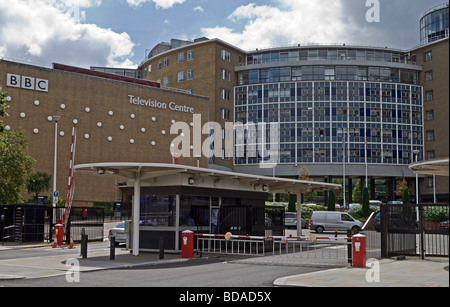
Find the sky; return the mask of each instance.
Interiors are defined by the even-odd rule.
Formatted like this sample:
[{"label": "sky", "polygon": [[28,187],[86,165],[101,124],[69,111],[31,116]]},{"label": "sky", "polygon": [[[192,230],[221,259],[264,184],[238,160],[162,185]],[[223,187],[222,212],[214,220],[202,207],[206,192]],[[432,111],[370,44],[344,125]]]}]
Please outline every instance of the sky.
[{"label": "sky", "polygon": [[218,38],[244,50],[311,43],[352,44],[408,50],[419,45],[419,20],[428,9],[446,2],[442,0],[217,0],[0,0],[0,58],[46,66],[57,63],[82,67],[99,66],[135,68],[144,60],[148,51],[161,42],[168,42],[172,39],[192,40],[199,37]]}]

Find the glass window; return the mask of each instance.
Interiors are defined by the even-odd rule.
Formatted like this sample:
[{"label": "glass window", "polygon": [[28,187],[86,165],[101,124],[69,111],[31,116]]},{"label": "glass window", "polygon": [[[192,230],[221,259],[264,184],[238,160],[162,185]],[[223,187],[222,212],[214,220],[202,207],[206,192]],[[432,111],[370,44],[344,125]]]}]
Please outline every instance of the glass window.
[{"label": "glass window", "polygon": [[210,226],[210,214],[209,210],[210,202],[210,197],[194,196],[188,196],[180,195],[180,203],[179,226]]},{"label": "glass window", "polygon": [[187,80],[193,80],[194,76],[194,70],[192,69],[188,69],[187,72]]},{"label": "glass window", "polygon": [[179,82],[183,82],[184,80],[184,73],[185,72],[181,71],[179,73],[178,71],[177,77],[177,81]]},{"label": "glass window", "polygon": [[188,50],[187,53],[187,59],[188,61],[193,60],[194,60],[194,50]]},{"label": "glass window", "polygon": [[179,54],[178,52],[178,63],[182,63],[184,60],[184,52],[180,52]]},{"label": "glass window", "polygon": [[141,198],[141,202],[140,219],[139,224],[142,226],[175,226],[174,219],[176,215],[176,203],[175,196],[171,195],[154,195],[152,196],[146,196]]}]

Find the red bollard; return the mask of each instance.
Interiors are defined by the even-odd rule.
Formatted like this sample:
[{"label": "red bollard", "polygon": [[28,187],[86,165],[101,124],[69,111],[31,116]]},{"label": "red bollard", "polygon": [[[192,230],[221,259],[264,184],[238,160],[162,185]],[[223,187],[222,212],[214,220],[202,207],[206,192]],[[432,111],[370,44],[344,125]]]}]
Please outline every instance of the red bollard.
[{"label": "red bollard", "polygon": [[359,234],[358,234],[352,237],[353,264],[353,267],[364,268],[366,267],[366,236]]},{"label": "red bollard", "polygon": [[182,232],[182,258],[193,258],[194,252],[193,253],[194,233],[191,231],[187,230]]}]

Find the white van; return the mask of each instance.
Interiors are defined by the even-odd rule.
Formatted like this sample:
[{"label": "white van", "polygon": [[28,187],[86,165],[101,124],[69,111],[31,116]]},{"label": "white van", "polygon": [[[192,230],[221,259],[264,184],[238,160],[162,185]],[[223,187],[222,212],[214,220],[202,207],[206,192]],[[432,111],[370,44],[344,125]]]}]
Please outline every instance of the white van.
[{"label": "white van", "polygon": [[360,230],[362,226],[362,222],[354,218],[349,214],[344,212],[322,211],[314,211],[311,216],[310,221],[310,230],[313,230],[318,233],[322,233],[324,231],[336,231],[334,230],[342,231],[353,230],[356,234]]}]

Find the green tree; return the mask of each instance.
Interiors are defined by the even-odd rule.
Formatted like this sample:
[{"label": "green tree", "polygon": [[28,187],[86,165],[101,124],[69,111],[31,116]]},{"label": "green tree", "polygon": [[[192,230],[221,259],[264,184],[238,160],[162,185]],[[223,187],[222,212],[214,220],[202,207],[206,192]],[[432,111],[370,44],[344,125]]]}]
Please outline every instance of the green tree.
[{"label": "green tree", "polygon": [[297,198],[296,194],[289,194],[289,201],[288,203],[287,212],[296,212],[296,198]]},{"label": "green tree", "polygon": [[51,186],[51,180],[52,176],[46,173],[42,172],[36,172],[38,173],[31,174],[29,175],[26,183],[26,187],[28,191],[28,192],[32,193],[36,196],[36,200],[38,199],[37,198],[41,192],[49,190]]},{"label": "green tree", "polygon": [[23,202],[20,193],[25,186],[26,180],[26,176],[32,169],[33,164],[35,161],[32,157],[28,155],[28,142],[24,130],[10,131],[5,131],[1,119],[7,115],[6,110],[6,98],[7,94],[0,89],[0,204],[19,203]]},{"label": "green tree", "polygon": [[410,199],[409,189],[407,188],[403,190],[402,199],[403,203],[405,204],[409,204],[411,202]]},{"label": "green tree", "polygon": [[336,193],[332,190],[328,192],[328,211],[335,211],[336,198],[335,194]]},{"label": "green tree", "polygon": [[[0,132],[1,134],[4,130],[4,128],[2,118],[8,116],[6,109],[9,107],[6,105],[6,101],[7,93],[2,91],[1,85],[0,87]],[[2,142],[0,138],[0,146],[2,146]]]},{"label": "green tree", "polygon": [[1,134],[0,138],[3,145],[0,149],[0,204],[17,203],[21,203],[22,199],[20,192],[25,187],[27,174],[31,172],[33,164],[35,161],[32,157],[28,155],[28,142],[24,130],[20,130],[16,131],[7,131]]},{"label": "green tree", "polygon": [[361,188],[362,180],[358,180],[354,187],[353,186],[352,196],[352,200],[355,202],[359,203],[361,200]]},{"label": "green tree", "polygon": [[369,193],[369,192],[368,188],[364,186],[363,188],[362,205],[362,210],[365,217],[367,217],[369,216],[371,211],[370,210]]}]

